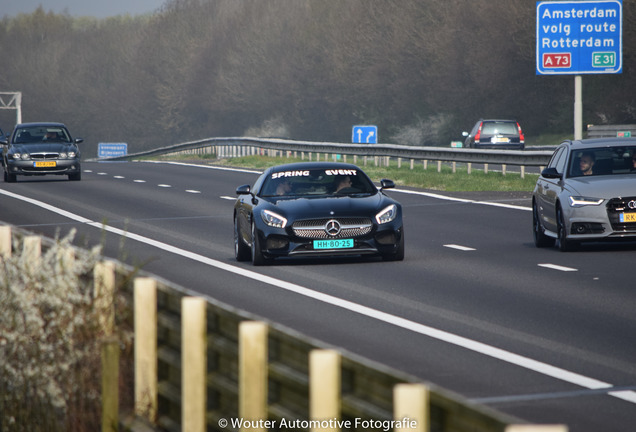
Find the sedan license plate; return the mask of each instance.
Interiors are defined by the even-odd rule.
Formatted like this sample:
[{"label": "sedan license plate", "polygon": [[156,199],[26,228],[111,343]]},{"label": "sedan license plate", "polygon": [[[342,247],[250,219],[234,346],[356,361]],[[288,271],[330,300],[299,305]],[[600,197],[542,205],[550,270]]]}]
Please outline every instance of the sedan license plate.
[{"label": "sedan license plate", "polygon": [[619,218],[620,218],[620,222],[625,223],[632,222],[636,222],[636,213],[620,213]]},{"label": "sedan license plate", "polygon": [[339,249],[354,248],[354,239],[330,239],[328,240],[314,240],[313,245],[314,249]]},{"label": "sedan license plate", "polygon": [[54,161],[42,161],[38,162],[34,162],[34,167],[38,168],[49,167],[56,167],[56,162]]}]

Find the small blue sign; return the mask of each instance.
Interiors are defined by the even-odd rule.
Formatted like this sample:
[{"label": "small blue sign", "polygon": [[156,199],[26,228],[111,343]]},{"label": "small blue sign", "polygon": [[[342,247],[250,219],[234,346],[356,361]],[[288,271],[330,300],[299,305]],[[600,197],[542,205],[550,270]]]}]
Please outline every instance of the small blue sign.
[{"label": "small blue sign", "polygon": [[98,143],[98,158],[103,158],[123,156],[127,155],[127,143]]},{"label": "small blue sign", "polygon": [[352,133],[352,143],[361,143],[376,144],[378,141],[377,126],[371,125],[359,125],[353,126]]},{"label": "small blue sign", "polygon": [[573,74],[611,74],[622,73],[622,0],[608,0],[604,1],[571,1],[537,2],[536,17],[536,75]]}]

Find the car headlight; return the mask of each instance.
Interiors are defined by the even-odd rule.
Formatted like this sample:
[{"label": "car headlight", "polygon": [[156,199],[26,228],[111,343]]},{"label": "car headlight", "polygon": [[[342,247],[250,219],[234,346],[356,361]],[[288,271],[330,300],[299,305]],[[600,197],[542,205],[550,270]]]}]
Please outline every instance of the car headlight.
[{"label": "car headlight", "polygon": [[68,155],[67,154],[67,153],[62,152],[60,153],[59,154],[59,158],[62,159],[66,159]]},{"label": "car headlight", "polygon": [[396,218],[397,214],[397,207],[395,204],[391,204],[391,205],[385,208],[375,216],[376,220],[378,224],[382,224],[387,223],[392,221]]},{"label": "car headlight", "polygon": [[264,222],[268,225],[272,227],[280,228],[284,228],[287,223],[287,219],[271,211],[267,210],[262,210],[261,216]]},{"label": "car headlight", "polygon": [[26,160],[30,159],[30,155],[27,153],[14,153],[12,156],[13,159],[18,160]]},{"label": "car headlight", "polygon": [[590,197],[576,196],[570,196],[569,199],[571,207],[577,207],[586,206],[590,205],[595,206],[601,205],[604,201],[604,199],[594,198]]},{"label": "car headlight", "polygon": [[76,157],[76,153],[71,151],[70,153],[69,151],[67,155],[69,159],[75,158]]}]

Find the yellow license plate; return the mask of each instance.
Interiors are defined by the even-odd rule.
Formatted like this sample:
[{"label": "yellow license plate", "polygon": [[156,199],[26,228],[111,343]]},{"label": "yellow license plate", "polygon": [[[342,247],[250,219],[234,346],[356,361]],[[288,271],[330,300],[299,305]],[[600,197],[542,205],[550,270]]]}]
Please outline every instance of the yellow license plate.
[{"label": "yellow license plate", "polygon": [[636,213],[621,213],[620,216],[620,222],[626,223],[624,222],[636,222]]},{"label": "yellow license plate", "polygon": [[509,143],[510,141],[510,139],[509,138],[495,137],[494,139],[493,137],[493,142],[496,143]]},{"label": "yellow license plate", "polygon": [[54,161],[44,161],[40,162],[34,162],[34,167],[38,168],[49,167],[56,167],[56,162]]}]

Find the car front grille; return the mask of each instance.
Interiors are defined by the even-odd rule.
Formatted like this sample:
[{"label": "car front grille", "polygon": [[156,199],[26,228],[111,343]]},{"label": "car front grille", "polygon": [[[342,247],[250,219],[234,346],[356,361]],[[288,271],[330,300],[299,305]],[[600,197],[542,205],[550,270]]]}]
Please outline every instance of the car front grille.
[{"label": "car front grille", "polygon": [[[336,238],[354,238],[363,236],[371,232],[373,225],[370,219],[366,218],[334,218],[330,219],[324,218],[325,219],[304,220],[296,221],[292,226],[293,231],[296,236],[303,238],[319,239]],[[341,230],[335,235],[330,235],[327,231],[327,225],[335,221]]]},{"label": "car front grille", "polygon": [[48,159],[55,159],[59,158],[59,153],[31,153],[30,155],[31,159],[41,160]]},{"label": "car front grille", "polygon": [[636,197],[622,197],[618,198],[614,198],[608,201],[607,208],[608,217],[614,231],[631,232],[636,232],[636,222],[620,222],[620,214],[632,214],[636,213]]}]

